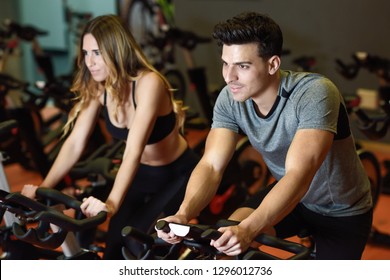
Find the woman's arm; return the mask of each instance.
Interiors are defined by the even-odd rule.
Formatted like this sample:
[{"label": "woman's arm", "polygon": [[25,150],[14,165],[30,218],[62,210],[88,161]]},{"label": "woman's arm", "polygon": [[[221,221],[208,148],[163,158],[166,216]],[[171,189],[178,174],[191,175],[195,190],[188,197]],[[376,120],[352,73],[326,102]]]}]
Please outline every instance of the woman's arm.
[{"label": "woman's arm", "polygon": [[[81,111],[70,134],[64,143],[49,172],[41,184],[42,187],[54,188],[64,177],[79,159],[81,156],[91,133],[94,129],[101,105],[98,100],[92,100],[86,108]],[[26,185],[22,190],[22,194],[32,198],[35,197],[35,191],[38,186]]]}]

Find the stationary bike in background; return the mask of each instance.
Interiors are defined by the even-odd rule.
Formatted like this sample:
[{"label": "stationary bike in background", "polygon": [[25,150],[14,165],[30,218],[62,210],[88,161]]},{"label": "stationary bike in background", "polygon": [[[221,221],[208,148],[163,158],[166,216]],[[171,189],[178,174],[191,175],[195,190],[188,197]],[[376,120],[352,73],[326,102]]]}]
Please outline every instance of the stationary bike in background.
[{"label": "stationary bike in background", "polygon": [[[380,112],[376,112],[374,115],[359,107],[360,98],[355,96],[346,100],[347,107],[350,113],[356,117],[356,124],[358,129],[370,140],[378,140],[383,138],[387,134],[390,123],[390,60],[364,52],[357,52],[352,55],[353,62],[349,64],[345,64],[342,60],[336,58],[337,68],[338,72],[346,79],[355,79],[361,69],[365,69],[374,74],[379,78],[379,86],[378,90],[379,100],[379,106]],[[380,194],[390,194],[390,160],[384,161],[384,166],[388,171],[382,178],[381,166],[376,156],[372,153],[361,148],[358,150],[359,156],[368,175],[371,183],[371,189],[375,208],[378,201]],[[384,233],[379,231],[373,227],[371,232],[370,241],[374,243],[378,243],[383,245],[390,246],[390,234]]]},{"label": "stationary bike in background", "polygon": [[107,217],[106,212],[102,212],[93,217],[81,219],[73,218],[68,211],[80,211],[81,202],[70,196],[64,194],[58,190],[47,188],[37,188],[37,201],[24,196],[19,192],[14,192],[10,193],[2,190],[0,193],[0,208],[2,209],[1,216],[5,214],[13,214],[15,219],[11,224],[7,224],[6,232],[1,231],[2,243],[1,242],[3,252],[2,259],[23,259],[27,260],[36,259],[86,260],[88,259],[97,260],[101,258],[98,252],[81,246],[75,236],[77,232],[84,231],[96,227],[104,222]]},{"label": "stationary bike in background", "polygon": [[[0,120],[16,119],[18,123],[18,141],[8,141],[0,142],[0,148],[10,155],[2,164],[15,163],[21,164],[26,169],[38,171],[42,178],[46,176],[60,149],[66,137],[63,137],[63,126],[66,122],[68,114],[73,105],[73,93],[69,91],[72,80],[72,75],[58,76],[54,75],[51,57],[43,52],[40,48],[36,37],[46,33],[31,26],[22,26],[9,20],[4,27],[4,32],[0,33],[2,41],[7,42],[11,40],[22,40],[32,44],[33,52],[38,66],[43,73],[46,79],[41,83],[39,88],[5,73],[0,73]],[[117,157],[116,153],[124,145],[107,141],[98,124],[93,131],[92,140],[87,147],[78,163],[55,188],[61,189],[69,187],[81,188],[85,191],[79,196],[80,201],[85,195],[92,195],[104,201],[108,195],[111,188],[114,175],[109,173],[116,168]],[[88,235],[78,231],[77,236],[83,245],[88,244],[95,237],[92,233]],[[7,97],[12,94],[17,94],[20,100],[18,107],[8,107]],[[43,111],[48,105],[58,112],[47,118]],[[18,44],[3,44],[5,54],[11,53],[10,48]],[[1,61],[5,61],[7,57],[3,56]],[[80,220],[82,217],[77,213]]]},{"label": "stationary bike in background", "polygon": [[[204,68],[196,66],[192,57],[192,53],[198,45],[211,42],[211,38],[201,36],[191,31],[181,29],[175,24],[174,11],[174,5],[171,0],[132,0],[124,16],[135,38],[152,64],[168,79],[174,89],[174,98],[185,103],[187,101],[187,85],[186,78],[189,79],[190,85],[195,91],[205,118],[197,118],[195,123],[196,112],[191,111],[192,107],[186,112],[191,114],[186,126],[196,124],[201,128],[205,128],[209,126],[211,117],[210,112],[212,112],[207,87],[207,82]],[[187,73],[185,74],[179,69],[176,58],[178,49],[179,49],[186,68]]]},{"label": "stationary bike in background", "polygon": [[[0,151],[0,215],[2,220],[2,224],[0,230],[0,237],[1,259],[15,260],[20,259],[30,260],[35,259],[99,259],[98,253],[80,247],[74,235],[74,233],[86,230],[103,222],[107,218],[104,213],[91,219],[74,219],[67,215],[63,214],[61,209],[51,207],[51,203],[60,204],[65,204],[65,208],[72,208],[79,211],[79,207],[81,203],[72,198],[67,196],[56,190],[45,188],[37,192],[38,197],[40,197],[41,201],[32,200],[20,194],[20,192],[11,192],[3,164],[8,156],[4,151]],[[0,122],[0,142],[20,141],[19,135],[19,126],[16,120],[11,119],[6,121]],[[57,250],[60,245],[62,250]],[[45,200],[45,204],[41,203]]]},{"label": "stationary bike in background", "polygon": [[[371,188],[374,204],[375,206],[381,193],[382,179],[379,161],[373,153],[362,148],[358,142],[356,145],[357,152],[362,163],[366,171],[371,182]],[[297,66],[297,71],[316,72],[314,69],[317,63],[315,57],[311,56],[304,55],[294,58],[292,61],[293,64]],[[354,113],[359,114],[364,111],[359,107],[359,99],[354,94],[352,98],[348,96],[344,97],[348,113],[351,115]],[[355,70],[356,66],[348,66],[346,65],[338,59],[336,61],[339,68],[338,71],[345,77],[349,79],[356,76],[358,69]]]},{"label": "stationary bike in background", "polygon": [[[60,210],[42,206],[41,201],[36,202],[23,196],[18,192],[12,192],[12,187],[8,182],[3,163],[10,156],[0,150],[0,210],[1,216],[4,220],[4,225],[0,230],[0,242],[3,259],[51,259],[62,258],[71,259],[98,258],[97,253],[104,250],[104,229],[97,226],[103,222],[102,217],[94,219],[86,219],[79,207],[84,197],[94,196],[104,201],[111,189],[125,146],[122,140],[111,144],[103,145],[85,160],[78,162],[69,174],[76,188],[80,187],[84,191],[75,197],[69,197],[55,189],[46,189],[37,196],[44,200],[53,200],[56,204],[65,203],[67,207],[74,209],[65,217]],[[18,121],[11,119],[0,123],[0,144],[7,142],[20,142]],[[47,226],[51,222],[62,228],[62,232],[57,234],[51,234]],[[65,236],[64,231],[73,231],[72,236]],[[62,252],[56,250],[61,245]],[[89,222],[99,220],[99,223]],[[83,181],[81,187],[79,180]],[[42,214],[47,211],[51,213]]]},{"label": "stationary bike in background", "polygon": [[[374,74],[379,78],[378,98],[379,100],[379,110],[373,114],[359,107],[360,97],[353,96],[347,103],[350,110],[350,113],[355,115],[357,120],[356,124],[358,129],[370,140],[379,140],[384,138],[388,131],[390,123],[390,60],[376,56],[371,55],[365,52],[357,52],[352,55],[354,62],[350,64],[346,64],[339,59],[336,60],[338,72],[347,79],[353,79],[357,77],[360,69],[365,69]],[[383,179],[382,190],[380,190],[384,193],[390,194],[390,173],[388,172]],[[387,170],[390,166],[390,161],[385,161],[384,165]]]},{"label": "stationary bike in background", "polygon": [[[46,156],[35,133],[35,126],[32,115],[36,115],[23,105],[25,99],[22,91],[27,88],[27,83],[22,82],[3,72],[6,70],[6,63],[10,55],[12,55],[19,44],[20,40],[31,40],[35,37],[46,33],[30,26],[23,27],[7,19],[1,27],[0,38],[1,43],[0,58],[1,65],[0,82],[0,97],[1,101],[0,114],[0,120],[15,119],[19,120],[19,128],[25,127],[21,135],[25,134],[27,141],[24,141],[22,150],[11,146],[9,152],[13,160],[18,160],[21,165],[30,170],[35,163],[40,174],[46,174],[48,170],[48,166],[46,163]],[[37,100],[33,104],[38,107],[46,101]],[[32,97],[36,95],[32,92],[28,91]],[[24,155],[20,156],[21,151]]]},{"label": "stationary bike in background", "polygon": [[[0,149],[0,212],[2,220],[0,230],[0,238],[1,258],[2,260],[9,259],[13,260],[27,258],[25,259],[55,258],[58,254],[50,250],[45,250],[23,241],[17,239],[13,233],[12,227],[14,223],[20,223],[19,219],[17,218],[15,214],[7,210],[8,208],[12,207],[12,205],[8,205],[8,207],[3,203],[6,196],[10,193],[10,188],[4,168],[4,163],[10,157],[4,150]],[[0,143],[6,143],[8,144],[19,141],[18,128],[18,124],[16,120],[8,120],[6,121],[0,122]]]}]

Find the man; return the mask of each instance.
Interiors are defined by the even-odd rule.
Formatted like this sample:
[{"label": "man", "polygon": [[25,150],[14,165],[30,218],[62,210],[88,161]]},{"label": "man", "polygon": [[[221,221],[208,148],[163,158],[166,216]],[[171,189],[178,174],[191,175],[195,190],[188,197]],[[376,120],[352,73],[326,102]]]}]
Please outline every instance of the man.
[{"label": "man", "polygon": [[[246,251],[256,236],[264,232],[273,233],[282,238],[296,235],[303,229],[310,230],[316,245],[316,255],[318,259],[360,259],[369,235],[372,222],[372,201],[369,182],[356,152],[343,99],[336,87],[330,80],[318,74],[280,70],[283,38],[279,25],[266,15],[251,12],[241,14],[217,25],[214,30],[213,36],[222,48],[222,73],[227,85],[220,93],[214,108],[213,124],[207,139],[204,155],[194,170],[188,183],[185,197],[178,212],[165,220],[173,222],[186,223],[197,215],[211,200],[217,189],[224,171],[234,152],[240,133],[247,135],[253,147],[261,153],[276,182],[252,198],[233,214],[230,219],[241,221],[237,226],[223,227],[219,229],[223,234],[219,239],[211,242],[215,248],[231,257]],[[179,242],[180,238],[171,233],[157,232],[160,237],[171,243]]]}]

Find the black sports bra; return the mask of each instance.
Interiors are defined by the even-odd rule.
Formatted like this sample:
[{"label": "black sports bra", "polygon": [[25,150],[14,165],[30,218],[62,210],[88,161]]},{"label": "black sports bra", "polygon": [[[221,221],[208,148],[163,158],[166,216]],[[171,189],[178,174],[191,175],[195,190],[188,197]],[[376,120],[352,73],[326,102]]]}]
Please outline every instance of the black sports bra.
[{"label": "black sports bra", "polygon": [[[156,143],[160,141],[170,134],[174,128],[176,124],[176,116],[173,110],[168,114],[157,118],[154,127],[150,136],[146,144],[152,144]],[[121,140],[126,140],[129,132],[129,128],[121,128],[114,126],[110,120],[106,104],[106,100],[107,96],[106,92],[104,92],[104,114],[107,131],[111,134],[113,138]],[[135,95],[135,82],[134,80],[132,90],[132,96],[135,108],[136,108]]]}]

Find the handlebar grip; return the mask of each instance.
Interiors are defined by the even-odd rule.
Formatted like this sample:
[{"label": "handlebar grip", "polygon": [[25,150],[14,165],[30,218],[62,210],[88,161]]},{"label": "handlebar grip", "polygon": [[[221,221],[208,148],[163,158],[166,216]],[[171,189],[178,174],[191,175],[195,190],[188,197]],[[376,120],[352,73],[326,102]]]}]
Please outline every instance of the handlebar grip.
[{"label": "handlebar grip", "polygon": [[271,247],[276,248],[293,253],[295,255],[288,259],[306,259],[309,257],[310,253],[310,249],[300,244],[283,239],[277,238],[277,237],[266,234],[261,234],[254,240],[260,243]]},{"label": "handlebar grip", "polygon": [[26,209],[30,209],[34,211],[44,211],[49,210],[47,206],[35,200],[29,198],[25,196],[18,192],[14,192],[16,193],[9,193],[5,198],[6,204],[10,203],[12,205],[17,205]]},{"label": "handlebar grip", "polygon": [[[37,201],[29,198],[19,193],[11,193],[6,196],[7,203],[13,202],[26,208],[38,212],[34,217],[35,220],[39,220],[51,223],[59,226],[59,227],[69,231],[78,231],[99,225],[105,221],[107,217],[107,212],[100,212],[96,216],[80,220],[72,218]],[[47,199],[52,200],[57,203],[61,203],[68,207],[76,210],[80,210],[81,202],[72,197],[54,189],[41,187],[37,189],[37,196]]]},{"label": "handlebar grip", "polygon": [[[214,228],[210,228],[206,230],[201,234],[201,238],[207,239],[211,239],[216,240],[223,234],[216,229]],[[216,227],[224,227],[238,225],[239,223],[240,222],[236,221],[225,219],[221,219],[216,222]]]},{"label": "handlebar grip", "polygon": [[224,227],[237,225],[240,223],[237,221],[225,219],[221,219],[217,221],[216,226],[219,227]]},{"label": "handlebar grip", "polygon": [[73,197],[70,196],[65,194],[58,190],[50,188],[40,187],[35,191],[37,196],[49,201],[49,202],[53,202],[53,204],[64,204],[67,208],[71,208],[76,210],[80,210],[80,207],[82,203]]},{"label": "handlebar grip", "polygon": [[145,244],[148,248],[153,245],[155,241],[153,237],[131,226],[127,226],[123,228],[121,232],[122,237],[127,238],[131,238],[141,243],[141,244]]},{"label": "handlebar grip", "polygon": [[268,253],[258,250],[251,250],[245,254],[244,255],[242,258],[244,260],[279,260],[281,259],[277,257]]},{"label": "handlebar grip", "polygon": [[201,238],[205,239],[209,239],[216,240],[222,235],[222,233],[215,229],[209,229],[205,231],[201,234]]},{"label": "handlebar grip", "polygon": [[87,218],[81,220],[75,219],[64,214],[61,212],[55,211],[46,211],[38,213],[36,216],[37,219],[54,224],[65,230],[70,231],[76,232],[94,227],[102,223],[106,220],[107,216],[107,212],[103,211],[99,213],[95,216]]},{"label": "handlebar grip", "polygon": [[163,220],[160,220],[156,223],[155,228],[157,230],[161,230],[166,233],[170,232],[169,223],[167,221]]}]

